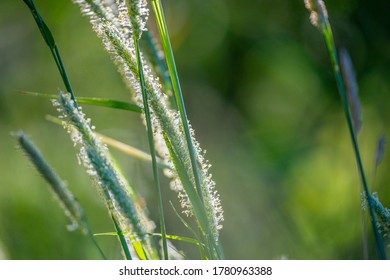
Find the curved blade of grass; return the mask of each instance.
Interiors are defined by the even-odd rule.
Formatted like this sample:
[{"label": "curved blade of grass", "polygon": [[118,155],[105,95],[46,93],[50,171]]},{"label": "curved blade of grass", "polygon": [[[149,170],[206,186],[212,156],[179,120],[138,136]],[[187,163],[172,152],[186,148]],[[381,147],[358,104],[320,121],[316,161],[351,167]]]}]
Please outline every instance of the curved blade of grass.
[{"label": "curved blade of grass", "polygon": [[163,248],[164,259],[168,261],[168,248],[166,238],[165,220],[164,213],[160,183],[158,171],[156,150],[155,149],[155,145],[152,125],[147,93],[144,75],[143,71],[143,67],[139,45],[139,39],[134,35],[134,41],[136,50],[136,54],[138,66],[139,76],[140,83],[143,100],[144,110],[147,127],[148,138],[152,161],[152,165],[155,184],[157,194],[159,214],[160,226]]},{"label": "curved blade of grass", "polygon": [[[175,240],[191,244],[198,245],[203,245],[198,240],[193,238],[167,234],[167,236],[166,234],[167,239]],[[97,233],[93,235],[95,236],[116,236],[119,234],[116,232],[108,232],[106,233]],[[161,237],[161,233],[150,233],[149,235],[153,236],[157,236]],[[125,235],[127,234],[123,233],[125,237]]]},{"label": "curved blade of grass", "polygon": [[200,241],[201,239],[198,235],[186,221],[181,216],[173,205],[171,201],[170,200],[170,204],[172,208],[176,215],[183,224],[195,237],[199,245],[200,255],[201,255],[201,259],[206,259],[206,257],[205,248],[204,250],[205,245]]},{"label": "curved blade of grass", "polygon": [[191,163],[194,176],[197,194],[200,198],[203,205],[204,201],[201,185],[201,181],[195,154],[195,150],[191,136],[188,120],[185,107],[182,93],[178,75],[168,31],[163,11],[163,8],[160,0],[152,0],[152,4],[162,42],[164,52],[173,87],[176,102],[180,113],[181,119],[185,134],[188,148],[190,156]]},{"label": "curved blade of grass", "polygon": [[30,10],[46,43],[50,50],[54,59],[63,81],[66,89],[71,95],[71,98],[75,101],[75,105],[77,109],[77,102],[76,104],[74,93],[64,66],[62,60],[60,53],[57,47],[53,36],[50,30],[37,10],[33,0],[23,0]]},{"label": "curved blade of grass", "polygon": [[[360,151],[356,135],[351,109],[351,105],[349,103],[348,96],[342,75],[336,47],[330,23],[327,16],[324,5],[320,5],[318,0],[315,1],[319,17],[320,29],[323,33],[332,64],[337,85],[344,109],[352,142],[358,168],[366,197],[370,197],[368,183],[363,165]],[[377,227],[377,220],[374,213],[373,204],[372,200],[368,198],[368,206],[378,252],[381,259],[387,259],[385,249],[382,238]]]},{"label": "curved blade of grass", "polygon": [[[79,97],[75,99],[78,103],[97,106],[118,109],[140,113],[142,112],[142,108],[134,104],[126,102],[110,99],[103,98],[87,97]],[[19,91],[19,93],[24,94],[31,96],[44,97],[42,98],[55,99],[59,97],[57,95],[44,93],[25,91]]]},{"label": "curved blade of grass", "polygon": [[[198,240],[197,240],[193,238],[186,237],[175,235],[170,235],[168,234],[166,235],[167,239],[168,239],[180,241],[187,243],[196,245],[200,246],[201,245]],[[161,236],[161,234],[159,233],[154,233],[151,235],[156,236]]]},{"label": "curved blade of grass", "polygon": [[132,241],[132,244],[140,260],[148,260],[147,254],[146,254],[144,249],[142,243],[138,241]]},{"label": "curved blade of grass", "polygon": [[85,104],[98,106],[111,108],[116,109],[118,109],[140,113],[142,112],[142,108],[134,104],[133,104],[126,102],[115,100],[103,98],[97,98],[79,97],[81,98],[76,98],[76,101]]},{"label": "curved blade of grass", "polygon": [[[150,162],[152,161],[152,157],[148,154],[140,150],[129,145],[119,141],[112,138],[99,133],[95,133],[102,141],[104,143],[125,153],[139,159]],[[164,162],[161,158],[157,157],[157,164],[159,168],[170,168],[170,166]]]},{"label": "curved blade of grass", "polygon": [[[126,154],[138,159],[145,161],[151,162],[152,160],[151,156],[143,151],[124,143],[112,138],[105,135],[99,133],[95,133],[98,138],[105,144],[114,148]],[[45,119],[55,124],[62,126],[64,125],[64,121],[58,118],[54,117],[50,115],[47,115]],[[165,163],[161,158],[157,158],[157,163],[160,168],[170,168],[170,166]]]}]

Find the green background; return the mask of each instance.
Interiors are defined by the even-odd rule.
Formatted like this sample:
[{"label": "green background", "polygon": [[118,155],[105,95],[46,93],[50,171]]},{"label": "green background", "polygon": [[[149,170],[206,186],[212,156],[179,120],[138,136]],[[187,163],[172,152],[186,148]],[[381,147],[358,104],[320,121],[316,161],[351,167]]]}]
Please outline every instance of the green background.
[{"label": "green background", "polygon": [[[271,0],[237,0],[184,1],[163,1],[189,118],[202,148],[206,150],[225,211],[221,240],[227,259],[362,259],[362,222],[360,206],[360,184],[348,131],[322,36],[310,23],[303,1]],[[48,100],[17,94],[19,90],[55,93],[64,88],[54,63],[34,21],[23,1],[3,0],[0,4],[0,259],[100,259],[99,254],[86,236],[79,232],[67,232],[68,221],[42,179],[36,172],[16,144],[11,134],[21,129],[32,138],[47,159],[65,180],[86,210],[95,233],[110,232],[114,230],[105,209],[88,177],[78,163],[72,143],[63,129],[45,120],[45,114],[58,115]],[[390,205],[389,154],[385,154],[382,165],[376,170],[374,166],[377,142],[380,136],[389,132],[390,107],[390,22],[388,18],[389,1],[330,0],[326,2],[337,45],[348,49],[354,63],[360,90],[364,124],[359,139],[371,190],[377,192],[384,205]],[[92,30],[87,18],[80,15],[79,8],[68,0],[46,1],[36,0],[36,5],[54,34],[76,95],[104,97],[130,101],[130,95],[115,67]],[[100,132],[147,151],[148,147],[145,129],[136,113],[84,106],[84,110]],[[158,218],[150,165],[112,151],[133,185],[145,198],[156,222]],[[167,180],[163,180],[168,233],[186,236],[191,235],[180,223],[168,203],[169,199],[177,206],[176,194],[169,189]],[[121,259],[120,246],[114,237],[100,236],[98,240],[110,259]],[[191,258],[199,258],[196,247],[181,243],[174,244]],[[370,258],[377,258],[370,226]],[[150,15],[150,28],[155,29],[154,20]]]}]

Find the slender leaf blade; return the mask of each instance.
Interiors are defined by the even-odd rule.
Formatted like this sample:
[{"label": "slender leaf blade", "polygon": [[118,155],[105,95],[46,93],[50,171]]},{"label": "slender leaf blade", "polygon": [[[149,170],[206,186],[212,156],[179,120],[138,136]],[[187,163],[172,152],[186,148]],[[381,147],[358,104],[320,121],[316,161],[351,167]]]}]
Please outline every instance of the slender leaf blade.
[{"label": "slender leaf blade", "polygon": [[[75,99],[78,103],[83,104],[92,105],[101,107],[105,107],[109,108],[118,109],[135,112],[137,113],[141,113],[143,109],[137,105],[130,103],[122,101],[110,99],[93,97],[79,97]],[[44,93],[35,92],[27,91],[19,91],[19,93],[24,94],[31,96],[35,96],[40,97],[51,99],[57,99],[58,97],[57,95]]]}]

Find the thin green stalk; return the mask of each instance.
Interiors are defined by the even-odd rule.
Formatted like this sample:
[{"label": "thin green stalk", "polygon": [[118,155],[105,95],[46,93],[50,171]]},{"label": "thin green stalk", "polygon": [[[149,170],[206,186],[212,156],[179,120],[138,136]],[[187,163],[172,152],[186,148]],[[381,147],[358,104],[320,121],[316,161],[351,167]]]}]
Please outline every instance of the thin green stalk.
[{"label": "thin green stalk", "polygon": [[121,229],[114,215],[111,215],[111,217],[115,227],[117,235],[118,236],[124,253],[127,260],[132,260],[132,258],[128,245]]},{"label": "thin green stalk", "polygon": [[98,250],[104,260],[108,260],[107,259],[103,251],[97,241],[91,229],[87,219],[86,220],[86,216],[84,219],[85,226],[87,231],[87,234],[92,242]]},{"label": "thin green stalk", "polygon": [[189,127],[188,120],[187,116],[180,84],[175,62],[171,44],[170,41],[162,5],[160,0],[152,0],[152,4],[161,38],[164,51],[168,68],[171,78],[175,96],[176,103],[180,113],[181,119],[183,125],[190,157],[192,168],[194,175],[195,182],[198,195],[201,199],[201,200],[204,205],[203,191],[202,193],[200,174],[198,169],[198,165],[196,160],[195,151]]},{"label": "thin green stalk", "polygon": [[[370,197],[368,182],[363,165],[360,151],[354,127],[353,120],[346,90],[343,78],[340,69],[340,65],[337,54],[334,39],[329,21],[324,16],[320,16],[321,29],[325,38],[326,44],[328,49],[332,64],[336,80],[337,85],[343,105],[345,113],[356,159],[365,194],[367,198]],[[372,201],[369,199],[367,199],[368,203],[371,220],[377,247],[378,252],[381,259],[386,259],[386,254],[385,249],[382,238],[377,227],[377,221],[374,213]]]},{"label": "thin green stalk", "polygon": [[195,231],[180,215],[176,209],[171,201],[170,202],[171,206],[176,215],[182,223],[195,237],[199,244],[199,250],[201,258],[204,259],[206,255],[205,252],[205,245],[199,241],[202,239],[199,236]]},{"label": "thin green stalk", "polygon": [[158,201],[159,214],[161,235],[162,237],[163,251],[164,259],[168,261],[168,250],[166,236],[165,222],[163,204],[159,177],[158,168],[157,158],[153,133],[151,118],[145,81],[143,70],[143,66],[139,46],[139,40],[134,35],[134,40],[136,51],[139,75],[143,101],[145,117],[147,125],[147,129],[149,144],[152,160],[152,165],[157,195]]},{"label": "thin green stalk", "polygon": [[33,0],[23,0],[30,10],[40,30],[43,37],[51,52],[54,59],[63,81],[66,89],[71,95],[71,99],[75,101],[75,105],[77,109],[77,104],[75,100],[75,96],[72,88],[67,74],[64,66],[62,60],[58,47],[57,47],[53,36],[50,30],[37,10]]}]

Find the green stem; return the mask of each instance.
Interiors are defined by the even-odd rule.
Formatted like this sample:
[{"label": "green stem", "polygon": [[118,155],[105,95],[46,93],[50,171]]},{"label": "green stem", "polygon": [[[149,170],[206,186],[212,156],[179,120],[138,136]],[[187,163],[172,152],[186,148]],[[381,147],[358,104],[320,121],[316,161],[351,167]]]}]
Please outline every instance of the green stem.
[{"label": "green stem", "polygon": [[138,67],[141,88],[143,100],[144,110],[147,127],[148,136],[150,152],[151,152],[153,172],[156,189],[157,194],[158,198],[158,204],[160,220],[160,227],[162,239],[164,259],[168,261],[168,252],[166,236],[165,222],[163,205],[158,169],[157,156],[156,154],[155,145],[151,120],[151,116],[148,101],[147,91],[146,88],[142,62],[139,46],[139,40],[134,35],[134,41],[136,52]]},{"label": "green stem", "polygon": [[126,240],[121,229],[120,228],[118,223],[114,215],[111,215],[111,217],[113,221],[115,228],[121,244],[122,246],[123,251],[127,260],[132,260],[132,257]]},{"label": "green stem", "polygon": [[100,246],[96,240],[88,222],[86,218],[86,217],[81,218],[83,219],[87,233],[92,242],[98,250],[104,260],[108,260],[107,259],[103,251]]},{"label": "green stem", "polygon": [[321,26],[325,39],[329,53],[332,63],[336,81],[345,112],[348,124],[350,134],[356,159],[364,190],[368,202],[368,206],[377,247],[380,259],[387,259],[382,238],[377,227],[376,215],[375,216],[371,199],[369,199],[370,196],[368,184],[366,176],[361,157],[361,155],[356,135],[350,108],[348,101],[348,98],[345,86],[340,69],[340,65],[339,63],[331,27],[329,21],[322,19]]}]

